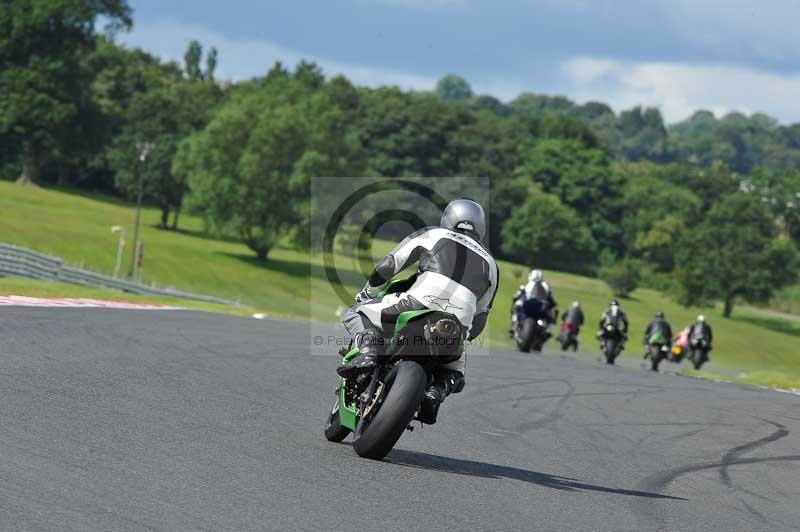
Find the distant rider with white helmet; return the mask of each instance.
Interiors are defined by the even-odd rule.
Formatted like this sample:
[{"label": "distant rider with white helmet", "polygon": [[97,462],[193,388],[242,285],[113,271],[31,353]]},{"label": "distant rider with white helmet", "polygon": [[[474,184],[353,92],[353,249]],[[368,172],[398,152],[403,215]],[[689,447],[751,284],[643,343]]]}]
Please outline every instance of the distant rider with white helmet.
[{"label": "distant rider with white helmet", "polygon": [[532,269],[529,273],[527,283],[520,286],[513,296],[511,311],[511,320],[512,324],[509,333],[513,338],[517,317],[517,308],[523,304],[523,300],[531,299],[535,298],[545,303],[545,311],[547,322],[547,336],[550,337],[550,328],[557,318],[557,302],[553,295],[550,285],[544,279],[542,270]]}]

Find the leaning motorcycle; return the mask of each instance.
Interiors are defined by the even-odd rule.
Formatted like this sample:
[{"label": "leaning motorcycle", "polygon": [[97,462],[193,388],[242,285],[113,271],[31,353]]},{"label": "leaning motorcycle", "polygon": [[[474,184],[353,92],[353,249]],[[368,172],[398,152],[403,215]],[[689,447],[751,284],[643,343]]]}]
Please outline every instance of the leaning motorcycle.
[{"label": "leaning motorcycle", "polygon": [[626,336],[617,325],[610,323],[606,323],[601,331],[600,342],[601,340],[601,348],[605,357],[607,364],[614,364],[616,359],[624,348],[624,344]]},{"label": "leaning motorcycle", "polygon": [[541,351],[543,345],[550,336],[549,329],[549,319],[546,309],[546,302],[536,298],[523,298],[515,307],[515,312],[516,318],[513,325],[514,337],[518,350],[522,352],[528,352],[532,351],[537,352]]},{"label": "leaning motorcycle", "polygon": [[[433,371],[437,366],[457,360],[463,354],[466,330],[454,315],[439,311],[425,309],[404,312],[399,315],[392,335],[379,342],[381,353],[379,365],[371,372],[351,378],[340,377],[336,391],[336,398],[327,419],[324,434],[329,441],[340,442],[352,432],[354,450],[360,456],[372,459],[380,459],[390,452],[405,430],[413,430],[411,423],[417,416],[426,389],[433,380]],[[390,282],[380,295],[406,290],[413,283],[413,279]],[[360,353],[352,343],[350,349],[341,351],[343,365]]]},{"label": "leaning motorcycle", "polygon": [[661,361],[668,357],[669,349],[667,339],[659,331],[648,338],[647,349],[647,356],[651,362],[651,368],[653,371],[657,371]]}]

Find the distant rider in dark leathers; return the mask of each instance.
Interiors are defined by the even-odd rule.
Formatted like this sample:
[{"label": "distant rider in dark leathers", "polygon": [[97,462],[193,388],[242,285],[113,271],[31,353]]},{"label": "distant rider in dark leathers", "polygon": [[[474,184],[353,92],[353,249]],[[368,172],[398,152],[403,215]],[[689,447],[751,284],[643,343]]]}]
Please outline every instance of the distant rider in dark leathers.
[{"label": "distant rider in dark leathers", "polygon": [[649,340],[655,334],[660,332],[664,338],[668,349],[672,347],[672,338],[673,338],[671,326],[665,319],[663,312],[660,311],[655,314],[655,319],[649,323],[645,332],[644,336],[645,358],[648,354]]},{"label": "distant rider in dark leathers", "polygon": [[606,326],[613,325],[619,329],[623,337],[623,341],[627,339],[627,335],[629,324],[627,316],[616,299],[612,299],[609,303],[608,308],[601,314],[597,336],[603,344],[604,343],[606,331]]},{"label": "distant rider in dark leathers", "polygon": [[[356,303],[343,314],[342,322],[361,353],[336,370],[343,377],[355,377],[376,367],[380,355],[378,343],[382,337],[390,335],[400,313],[412,310],[432,309],[454,314],[467,332],[469,341],[475,338],[484,330],[498,285],[498,270],[495,260],[481,241],[485,233],[486,227],[484,211],[478,203],[467,199],[457,199],[448,204],[442,215],[439,227],[428,227],[412,233],[377,263],[362,291],[355,297]],[[435,423],[439,406],[447,395],[460,392],[465,385],[463,357],[457,361],[440,366],[435,370],[433,383],[426,391],[418,418],[428,424]],[[383,286],[396,275],[414,263],[419,263],[413,283],[406,291],[377,297]]]},{"label": "distant rider in dark leathers", "polygon": [[712,329],[703,315],[699,315],[697,319],[690,329],[689,336],[690,345],[696,345],[697,342],[704,339],[706,343],[706,351],[705,355],[706,361],[710,360],[708,354],[711,350],[713,336]]},{"label": "distant rider in dark leathers", "polygon": [[584,322],[584,314],[582,310],[578,301],[574,301],[569,308],[562,314],[561,318],[562,322],[572,323],[576,328],[576,334]]}]

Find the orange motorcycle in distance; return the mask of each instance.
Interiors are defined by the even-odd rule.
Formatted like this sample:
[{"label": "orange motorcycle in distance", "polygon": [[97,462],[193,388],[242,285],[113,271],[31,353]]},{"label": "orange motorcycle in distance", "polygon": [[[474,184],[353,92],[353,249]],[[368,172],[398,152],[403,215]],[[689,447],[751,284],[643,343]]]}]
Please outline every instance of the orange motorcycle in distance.
[{"label": "orange motorcycle in distance", "polygon": [[686,326],[674,339],[672,347],[668,356],[668,361],[675,363],[680,363],[686,356],[689,350],[689,338],[690,328]]}]

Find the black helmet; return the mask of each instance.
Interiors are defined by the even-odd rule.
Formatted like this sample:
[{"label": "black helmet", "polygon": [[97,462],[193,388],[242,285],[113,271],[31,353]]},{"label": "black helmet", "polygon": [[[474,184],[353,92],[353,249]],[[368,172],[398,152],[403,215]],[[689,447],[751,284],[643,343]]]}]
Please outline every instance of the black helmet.
[{"label": "black helmet", "polygon": [[656,319],[664,319],[664,313],[661,311],[660,311],[656,313]]},{"label": "black helmet", "polygon": [[618,301],[616,299],[612,299],[609,303],[609,306],[620,306]]}]

